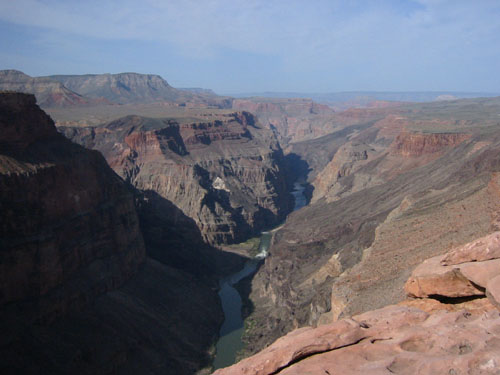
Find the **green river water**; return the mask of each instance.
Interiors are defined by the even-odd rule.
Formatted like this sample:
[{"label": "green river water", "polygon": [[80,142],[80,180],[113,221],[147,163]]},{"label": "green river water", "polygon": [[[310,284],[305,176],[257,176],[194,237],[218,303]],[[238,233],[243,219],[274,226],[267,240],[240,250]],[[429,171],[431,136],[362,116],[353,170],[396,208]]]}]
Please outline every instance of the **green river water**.
[{"label": "green river water", "polygon": [[[272,237],[272,232],[262,232],[259,245],[259,252],[256,257],[247,261],[242,270],[219,281],[220,288],[219,295],[225,317],[225,320],[220,331],[220,337],[216,346],[216,356],[213,363],[214,369],[222,368],[234,364],[237,352],[243,348],[242,336],[244,328],[244,323],[241,315],[242,301],[240,296],[234,285],[244,278],[255,273],[258,265],[267,255]],[[295,200],[294,212],[306,205],[306,199],[304,195],[304,186],[299,183],[295,183],[293,193]]]}]

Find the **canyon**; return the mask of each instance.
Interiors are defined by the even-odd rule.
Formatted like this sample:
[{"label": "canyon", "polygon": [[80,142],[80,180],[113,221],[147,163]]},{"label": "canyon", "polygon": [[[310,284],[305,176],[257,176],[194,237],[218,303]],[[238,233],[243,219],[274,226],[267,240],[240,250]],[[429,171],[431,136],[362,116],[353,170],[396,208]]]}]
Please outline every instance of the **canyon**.
[{"label": "canyon", "polygon": [[290,210],[291,198],[285,174],[286,167],[282,150],[270,131],[263,129],[249,112],[235,112],[219,114],[212,112],[195,121],[182,122],[182,120],[154,119],[130,116],[96,127],[88,128],[84,127],[58,128],[69,138],[89,148],[100,150],[112,168],[126,181],[143,191],[151,191],[172,202],[187,216],[194,220],[206,243],[214,244],[241,242],[264,229],[280,222]]},{"label": "canyon", "polygon": [[[375,116],[372,122],[363,117],[359,126],[348,126],[342,132],[294,144],[292,149],[313,167],[309,179],[312,185],[312,203],[289,216],[284,226],[275,235],[270,254],[249,285],[249,304],[254,307],[247,317],[249,328],[244,339],[247,343],[246,355],[257,353],[280,337],[296,328],[315,325],[362,313],[396,303],[404,299],[403,284],[414,267],[427,258],[438,255],[446,250],[497,230],[499,206],[496,188],[498,173],[498,99],[482,99],[475,101],[460,101],[445,104],[437,103],[395,108],[398,113],[379,118],[380,113],[372,111]],[[329,144],[330,161],[314,150],[323,144]]]},{"label": "canyon", "polygon": [[[159,76],[136,74],[30,77],[16,71],[2,71],[1,89],[31,91],[53,120],[36,105],[33,95],[8,92],[0,94],[0,167],[2,233],[0,312],[5,335],[2,339],[2,370],[64,373],[77,368],[83,373],[141,373],[210,374],[216,340],[224,319],[218,295],[219,281],[241,269],[250,256],[251,245],[239,244],[275,226],[267,257],[258,264],[255,274],[234,284],[241,297],[244,322],[242,361],[215,374],[379,373],[430,373],[439,370],[491,374],[498,364],[498,232],[500,225],[500,101],[497,97],[418,103],[375,103],[367,108],[333,108],[306,98],[226,98],[201,89],[177,90]],[[304,185],[309,204],[293,213],[292,185],[298,181]],[[446,359],[442,364],[428,360],[432,357]],[[451,329],[460,324],[460,331],[454,336]]]},{"label": "canyon", "polygon": [[[58,132],[53,122],[36,104],[33,95],[13,93],[0,93],[0,158],[1,256],[0,309],[2,332],[0,351],[2,373],[123,373],[191,374],[211,364],[209,349],[215,339],[223,317],[216,291],[218,275],[214,272],[216,257],[207,254],[213,250],[203,243],[197,227],[172,204],[155,196],[145,196],[128,185],[113,172],[99,152],[91,151],[71,142]],[[176,224],[184,230],[172,228],[174,216]],[[231,259],[228,264],[240,264],[238,259]]]},{"label": "canyon", "polygon": [[443,255],[426,260],[415,269],[404,287],[409,298],[396,305],[391,305],[313,328],[309,327],[298,329],[279,339],[261,352],[230,367],[216,371],[213,375],[330,374],[389,374],[497,374],[500,363],[499,347],[500,319],[498,286],[499,268],[499,231],[454,249]]}]

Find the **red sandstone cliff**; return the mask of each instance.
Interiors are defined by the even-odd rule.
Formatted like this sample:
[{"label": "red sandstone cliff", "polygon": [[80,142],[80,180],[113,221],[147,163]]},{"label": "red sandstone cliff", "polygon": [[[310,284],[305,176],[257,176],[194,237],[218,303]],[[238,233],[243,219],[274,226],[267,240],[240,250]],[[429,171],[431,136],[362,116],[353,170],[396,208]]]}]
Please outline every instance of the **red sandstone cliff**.
[{"label": "red sandstone cliff", "polygon": [[401,155],[407,157],[418,157],[427,154],[438,154],[443,152],[450,147],[454,147],[471,137],[471,134],[449,133],[416,133],[404,132],[398,135],[391,146],[391,153],[395,155]]}]

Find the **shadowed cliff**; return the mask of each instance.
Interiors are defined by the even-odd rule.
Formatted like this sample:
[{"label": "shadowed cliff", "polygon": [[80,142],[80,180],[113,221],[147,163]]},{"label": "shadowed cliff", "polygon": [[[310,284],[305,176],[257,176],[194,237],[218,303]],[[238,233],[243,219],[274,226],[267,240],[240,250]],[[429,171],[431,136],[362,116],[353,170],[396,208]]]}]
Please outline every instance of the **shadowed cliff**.
[{"label": "shadowed cliff", "polygon": [[0,371],[4,374],[16,373],[39,374],[98,374],[121,373],[191,374],[211,364],[210,351],[223,318],[216,290],[217,284],[212,263],[217,262],[230,268],[242,263],[236,256],[227,261],[213,256],[214,250],[202,243],[199,229],[171,203],[153,193],[135,191],[113,172],[99,152],[88,150],[69,141],[57,131],[51,119],[36,105],[33,95],[2,93],[0,97],[0,263]]}]

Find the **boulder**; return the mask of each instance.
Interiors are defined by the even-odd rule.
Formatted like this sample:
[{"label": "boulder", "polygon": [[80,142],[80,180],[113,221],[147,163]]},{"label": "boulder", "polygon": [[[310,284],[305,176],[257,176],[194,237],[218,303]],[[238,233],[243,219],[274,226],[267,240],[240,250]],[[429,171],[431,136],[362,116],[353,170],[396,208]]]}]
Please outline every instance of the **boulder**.
[{"label": "boulder", "polygon": [[441,256],[437,256],[426,260],[414,270],[411,276],[405,284],[405,291],[409,296],[422,298],[437,295],[447,297],[464,297],[480,295],[484,295],[484,291],[481,290],[463,275],[457,267],[449,266],[443,266],[441,263]]}]

